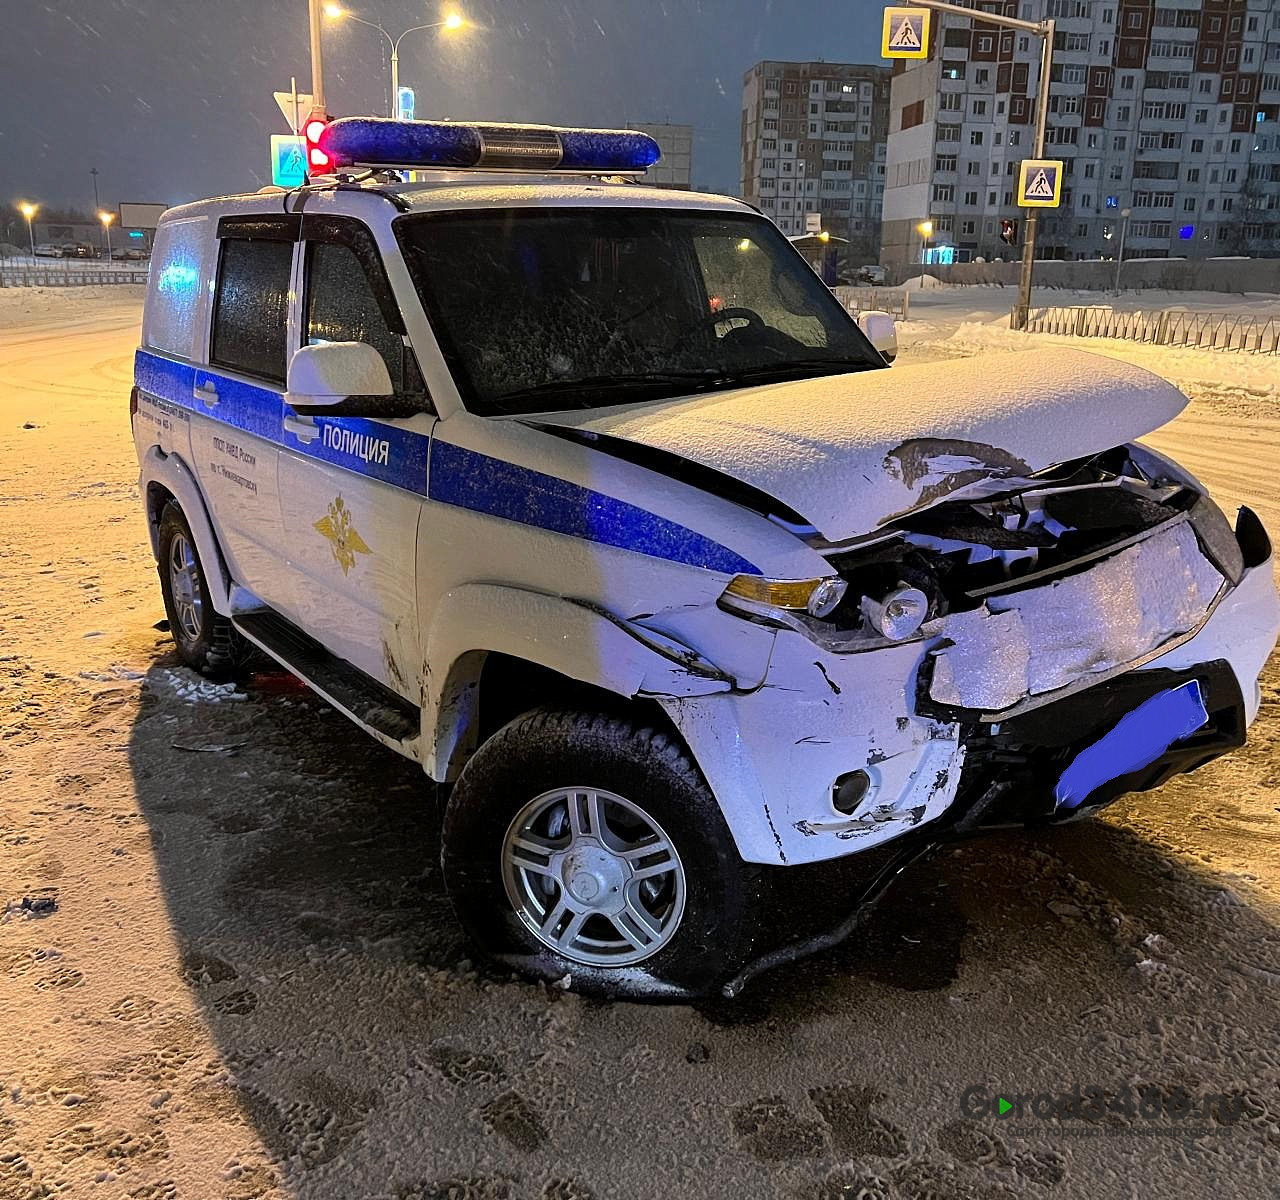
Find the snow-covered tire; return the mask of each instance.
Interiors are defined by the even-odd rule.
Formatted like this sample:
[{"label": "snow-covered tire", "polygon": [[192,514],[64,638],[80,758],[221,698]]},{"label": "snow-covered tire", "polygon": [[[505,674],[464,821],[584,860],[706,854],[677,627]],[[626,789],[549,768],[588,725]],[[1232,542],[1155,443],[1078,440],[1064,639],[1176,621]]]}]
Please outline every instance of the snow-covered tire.
[{"label": "snow-covered tire", "polygon": [[[567,980],[572,990],[607,997],[702,996],[715,992],[748,958],[755,940],[754,902],[759,889],[759,868],[741,860],[711,790],[683,746],[670,734],[619,716],[543,708],[516,718],[484,743],[464,768],[447,806],[442,833],[443,879],[459,921],[483,955],[540,979]],[[618,915],[592,916],[564,954],[533,931],[538,903],[550,917],[557,902],[570,906],[566,933],[576,914],[596,904],[609,905],[619,887],[655,913],[647,930],[632,919],[632,902]],[[528,813],[547,812],[548,831],[559,817],[559,837],[546,839],[566,848],[543,864],[539,855],[512,848]],[[643,937],[661,927],[650,949],[626,949],[623,924]],[[583,961],[583,944],[608,945],[618,943],[619,966],[601,949],[593,961]],[[602,840],[590,838],[593,795],[604,811]],[[568,803],[581,799],[580,826],[568,817]],[[666,850],[648,851],[666,840],[675,866],[667,866]],[[530,873],[525,865],[536,858],[542,873]],[[565,792],[564,808],[557,807],[556,793]],[[635,889],[649,888],[648,900]]]},{"label": "snow-covered tire", "polygon": [[[166,614],[178,653],[188,666],[212,679],[225,679],[241,672],[253,654],[253,646],[213,607],[196,543],[188,522],[178,504],[171,501],[162,510],[158,532],[158,568]],[[180,579],[179,559],[186,561],[187,578]]]}]

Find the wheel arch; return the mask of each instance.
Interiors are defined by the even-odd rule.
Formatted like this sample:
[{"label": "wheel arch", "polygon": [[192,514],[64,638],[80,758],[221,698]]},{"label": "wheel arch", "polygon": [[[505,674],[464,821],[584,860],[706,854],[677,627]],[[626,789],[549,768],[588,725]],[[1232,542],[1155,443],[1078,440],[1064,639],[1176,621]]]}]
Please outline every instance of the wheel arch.
[{"label": "wheel arch", "polygon": [[730,690],[728,682],[699,675],[626,630],[625,624],[570,599],[495,585],[470,584],[446,595],[430,625],[422,713],[425,770],[437,781],[453,781],[484,738],[527,709],[548,704],[611,712],[644,713],[642,718],[683,741],[656,697],[662,695],[703,695]]},{"label": "wheel arch", "polygon": [[231,616],[230,595],[232,583],[202,495],[191,471],[177,455],[167,455],[152,446],[142,460],[140,482],[153,557],[159,559],[159,524],[165,505],[170,502],[176,503],[185,517],[194,537],[213,607],[222,616]]}]

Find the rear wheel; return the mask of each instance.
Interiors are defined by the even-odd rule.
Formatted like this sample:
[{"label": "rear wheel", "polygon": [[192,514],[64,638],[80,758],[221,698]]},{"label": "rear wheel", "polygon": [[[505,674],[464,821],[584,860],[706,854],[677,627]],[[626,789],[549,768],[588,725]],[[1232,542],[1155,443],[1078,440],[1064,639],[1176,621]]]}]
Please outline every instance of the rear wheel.
[{"label": "rear wheel", "polygon": [[213,606],[192,531],[180,507],[169,501],[161,515],[158,536],[158,565],[163,598],[170,627],[179,655],[188,666],[211,678],[227,678],[241,669],[251,657],[253,648]]},{"label": "rear wheel", "polygon": [[741,862],[714,797],[682,746],[671,735],[620,717],[542,709],[518,717],[483,745],[463,770],[445,813],[442,856],[445,882],[460,922],[486,955],[547,980],[569,976],[573,989],[603,995],[706,994],[732,975],[750,951],[754,938],[749,911],[758,869]]}]

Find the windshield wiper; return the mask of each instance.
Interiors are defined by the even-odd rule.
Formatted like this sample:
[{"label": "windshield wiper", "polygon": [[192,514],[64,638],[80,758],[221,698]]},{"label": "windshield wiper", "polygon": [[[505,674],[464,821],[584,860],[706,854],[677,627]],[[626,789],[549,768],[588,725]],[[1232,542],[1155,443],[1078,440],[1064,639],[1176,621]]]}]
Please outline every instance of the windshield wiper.
[{"label": "windshield wiper", "polygon": [[594,404],[583,404],[582,392],[594,397],[611,392],[653,391],[674,388],[676,392],[697,392],[742,386],[816,372],[822,374],[850,373],[873,368],[878,364],[867,361],[814,357],[737,369],[705,368],[694,370],[662,370],[624,375],[604,375],[561,381],[549,381],[504,393],[488,402],[494,411],[516,414],[523,410],[528,400],[543,401],[562,398],[579,406],[594,407]]},{"label": "windshield wiper", "polygon": [[562,396],[569,397],[585,392],[595,393],[629,390],[652,390],[666,387],[687,388],[693,385],[693,389],[718,386],[727,376],[713,367],[699,370],[666,370],[623,375],[606,375],[559,381],[550,381],[500,394],[489,401],[492,406],[505,409],[513,403],[519,406],[522,401]]},{"label": "windshield wiper", "polygon": [[773,378],[814,371],[820,374],[852,373],[885,365],[865,360],[851,360],[844,358],[811,357],[758,365],[726,373],[720,378],[735,384],[766,381]]}]

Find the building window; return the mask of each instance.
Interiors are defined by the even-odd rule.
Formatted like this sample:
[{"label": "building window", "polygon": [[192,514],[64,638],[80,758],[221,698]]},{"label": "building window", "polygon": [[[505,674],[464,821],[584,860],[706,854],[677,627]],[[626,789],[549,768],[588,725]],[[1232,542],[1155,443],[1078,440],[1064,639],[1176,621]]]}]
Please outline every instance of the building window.
[{"label": "building window", "polygon": [[979,193],[975,191],[969,191],[964,194],[964,204],[968,207],[976,207],[979,202]]},{"label": "building window", "polygon": [[934,184],[932,191],[932,197],[935,202],[950,202],[954,201],[955,189],[953,185],[949,184]]},{"label": "building window", "polygon": [[980,130],[971,130],[970,143],[972,145],[982,145],[984,141],[984,133]]}]

